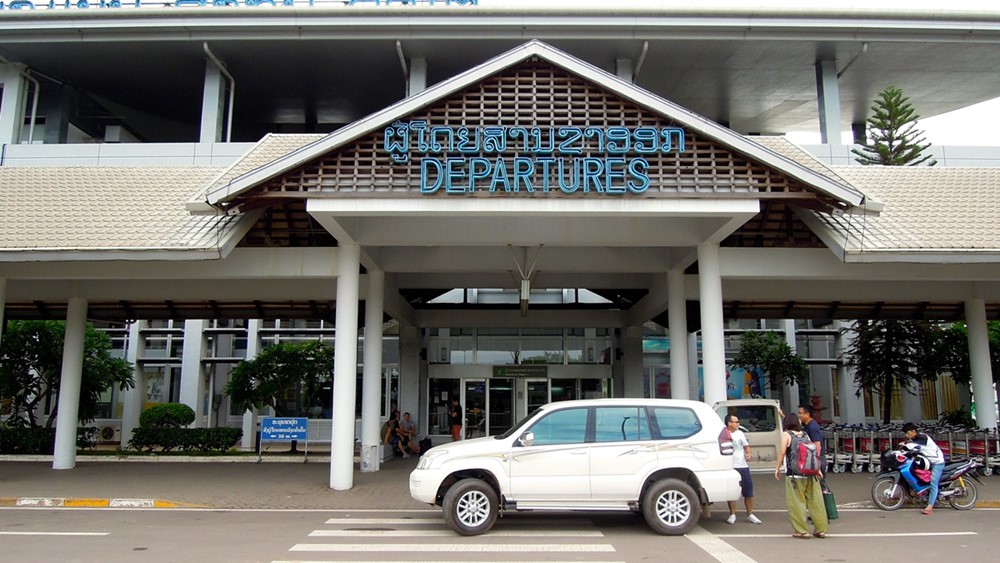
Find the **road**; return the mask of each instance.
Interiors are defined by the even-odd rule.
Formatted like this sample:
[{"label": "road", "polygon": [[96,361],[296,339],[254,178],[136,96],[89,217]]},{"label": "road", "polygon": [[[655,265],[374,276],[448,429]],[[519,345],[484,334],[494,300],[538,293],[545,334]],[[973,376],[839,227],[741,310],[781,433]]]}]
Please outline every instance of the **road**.
[{"label": "road", "polygon": [[311,561],[655,561],[669,560],[698,563],[738,563],[767,562],[801,553],[800,561],[866,561],[884,556],[896,560],[947,560],[959,555],[968,561],[994,561],[996,538],[1000,533],[1000,516],[997,509],[978,509],[964,513],[942,507],[930,518],[911,508],[892,513],[867,509],[841,509],[841,518],[832,524],[828,539],[793,540],[785,513],[774,510],[757,512],[764,522],[760,527],[742,521],[728,526],[720,512],[702,521],[688,537],[663,537],[652,533],[638,517],[625,514],[517,514],[504,517],[487,536],[460,537],[447,530],[439,511],[360,510],[239,510],[37,509],[17,508],[0,510],[0,560],[24,562],[45,561],[101,562],[110,561],[205,561],[260,562]]}]

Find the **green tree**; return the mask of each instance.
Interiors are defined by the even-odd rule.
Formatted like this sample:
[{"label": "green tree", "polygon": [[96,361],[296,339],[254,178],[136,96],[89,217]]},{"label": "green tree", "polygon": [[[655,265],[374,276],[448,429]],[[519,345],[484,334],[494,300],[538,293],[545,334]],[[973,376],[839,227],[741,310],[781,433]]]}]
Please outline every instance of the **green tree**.
[{"label": "green tree", "polygon": [[729,362],[731,366],[744,369],[749,371],[758,367],[763,373],[771,389],[776,391],[785,385],[791,385],[795,383],[803,383],[807,381],[807,363],[793,351],[786,341],[778,333],[767,331],[747,331],[742,334],[740,348],[736,356]]},{"label": "green tree", "polygon": [[299,343],[281,343],[265,348],[255,358],[242,361],[233,368],[225,392],[236,406],[244,410],[259,409],[269,406],[273,408],[278,416],[294,416],[302,414],[303,409],[313,405],[316,397],[323,384],[331,380],[333,368],[334,349],[318,340]]},{"label": "green tree", "polygon": [[901,89],[890,85],[882,91],[871,107],[872,115],[866,120],[868,127],[868,138],[860,149],[852,149],[852,153],[858,157],[856,160],[863,165],[876,165],[913,166],[926,163],[929,167],[937,164],[930,156],[922,154],[931,146],[925,140],[923,131],[917,128],[918,115]]},{"label": "green tree", "polygon": [[941,331],[937,325],[925,322],[890,320],[863,320],[857,322],[853,330],[857,333],[845,352],[845,364],[855,370],[856,395],[860,396],[864,390],[878,394],[882,400],[882,423],[890,423],[893,391],[898,383],[902,391],[914,393],[922,380],[935,380],[944,367],[945,358],[940,349]]},{"label": "green tree", "polygon": [[[57,416],[57,412],[65,329],[64,323],[55,321],[11,321],[0,345],[0,395],[9,406],[11,416],[7,420],[8,425],[40,426],[37,414],[42,406],[51,405],[50,413],[43,426],[51,428]],[[78,415],[79,422],[89,422],[100,414],[100,396],[115,385],[121,390],[134,387],[133,368],[130,363],[111,354],[112,344],[107,334],[88,326],[85,333],[83,367]]]},{"label": "green tree", "polygon": [[[941,350],[945,357],[944,362],[953,379],[957,384],[967,386],[971,384],[971,368],[968,344],[968,332],[966,323],[958,322],[943,330]],[[994,383],[1000,384],[1000,321],[991,321],[987,324],[991,369]]]}]

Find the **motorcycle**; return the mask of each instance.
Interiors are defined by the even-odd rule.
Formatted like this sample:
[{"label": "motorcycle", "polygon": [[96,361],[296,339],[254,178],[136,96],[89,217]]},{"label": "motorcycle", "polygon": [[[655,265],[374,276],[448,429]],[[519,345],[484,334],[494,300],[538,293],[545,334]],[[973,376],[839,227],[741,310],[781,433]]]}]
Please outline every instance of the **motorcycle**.
[{"label": "motorcycle", "polygon": [[[881,459],[882,471],[873,484],[870,497],[879,508],[889,511],[897,510],[906,502],[926,504],[930,488],[930,463],[914,449],[900,449],[883,452]],[[956,510],[968,510],[974,507],[978,499],[977,482],[982,485],[977,476],[975,470],[978,465],[975,459],[965,461],[949,463],[944,466],[939,486],[938,501],[945,500]]]}]

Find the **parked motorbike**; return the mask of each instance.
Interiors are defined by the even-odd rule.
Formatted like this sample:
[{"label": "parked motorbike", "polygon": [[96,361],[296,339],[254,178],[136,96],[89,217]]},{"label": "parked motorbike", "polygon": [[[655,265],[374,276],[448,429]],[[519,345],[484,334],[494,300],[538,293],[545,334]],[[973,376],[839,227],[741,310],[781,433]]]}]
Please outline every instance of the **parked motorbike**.
[{"label": "parked motorbike", "polygon": [[[926,505],[930,487],[930,463],[914,449],[904,449],[884,451],[881,456],[881,473],[872,485],[871,498],[880,509],[891,511],[899,509],[905,502],[918,503]],[[976,475],[975,469],[978,465],[975,459],[964,461],[945,464],[939,486],[938,502],[946,500],[953,508],[960,510],[968,510],[974,507],[978,498],[978,492],[975,482],[982,484]]]}]

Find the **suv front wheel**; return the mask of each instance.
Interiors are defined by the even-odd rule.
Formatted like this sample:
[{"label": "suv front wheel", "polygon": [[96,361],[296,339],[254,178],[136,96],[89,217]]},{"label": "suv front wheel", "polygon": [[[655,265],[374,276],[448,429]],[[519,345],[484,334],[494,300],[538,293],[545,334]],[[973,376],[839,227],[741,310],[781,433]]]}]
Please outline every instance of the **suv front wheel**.
[{"label": "suv front wheel", "polygon": [[442,505],[446,523],[455,532],[464,536],[478,535],[487,532],[493,527],[498,515],[498,496],[494,489],[485,482],[479,479],[469,478],[460,481],[451,487],[444,496]]},{"label": "suv front wheel", "polygon": [[642,507],[644,516],[649,526],[658,533],[665,535],[683,535],[692,529],[700,518],[701,508],[697,495],[691,486],[683,481],[673,478],[657,480],[647,490],[643,498]]}]

